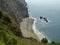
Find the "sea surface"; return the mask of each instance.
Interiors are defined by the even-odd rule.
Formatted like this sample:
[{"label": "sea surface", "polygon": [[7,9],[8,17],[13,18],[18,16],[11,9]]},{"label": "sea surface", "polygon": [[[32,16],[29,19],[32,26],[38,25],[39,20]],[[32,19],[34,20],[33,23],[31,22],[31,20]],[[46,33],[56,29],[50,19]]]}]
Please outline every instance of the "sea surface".
[{"label": "sea surface", "polygon": [[[47,39],[51,41],[60,42],[60,0],[26,0],[29,13],[30,17],[32,17],[36,19],[36,21],[35,25],[37,30],[39,30],[39,32],[43,32],[42,33]],[[42,16],[48,19],[48,23],[43,20],[40,19],[40,16]],[[38,34],[38,36],[39,36],[39,35]]]}]

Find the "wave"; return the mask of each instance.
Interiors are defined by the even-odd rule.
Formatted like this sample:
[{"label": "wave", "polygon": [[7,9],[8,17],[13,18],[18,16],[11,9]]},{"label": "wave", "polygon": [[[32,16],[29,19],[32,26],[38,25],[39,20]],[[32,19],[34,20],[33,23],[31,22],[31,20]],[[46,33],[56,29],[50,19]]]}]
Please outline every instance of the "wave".
[{"label": "wave", "polygon": [[[47,38],[48,37],[44,35],[42,31],[41,33],[36,27],[36,23],[38,19],[39,21],[39,19],[31,17],[30,18],[34,19],[33,28],[33,29],[34,32],[41,41],[43,38]],[[50,40],[47,41],[50,42]]]},{"label": "wave", "polygon": [[45,37],[42,32],[41,32],[37,29],[35,24],[37,21],[37,19],[32,17],[30,18],[34,19],[33,28],[34,33],[35,33],[41,41],[42,38],[46,38]]}]

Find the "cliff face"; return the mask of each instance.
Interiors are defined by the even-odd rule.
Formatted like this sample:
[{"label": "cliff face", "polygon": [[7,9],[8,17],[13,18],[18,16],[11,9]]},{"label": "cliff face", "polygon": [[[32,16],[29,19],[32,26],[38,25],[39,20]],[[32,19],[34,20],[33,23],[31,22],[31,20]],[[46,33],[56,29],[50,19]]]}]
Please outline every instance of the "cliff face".
[{"label": "cliff face", "polygon": [[[11,19],[13,23],[14,21],[16,29],[14,28],[11,27],[13,26],[9,25],[10,30],[11,30],[17,35],[19,36],[19,34],[20,36],[22,31],[22,35],[25,37],[31,37],[30,34],[30,32],[34,32],[33,31],[32,27],[33,23],[34,20],[30,18],[29,17],[27,5],[28,4],[24,1],[26,0],[0,0],[0,9],[1,9],[9,14],[9,16]],[[28,17],[28,18],[27,19],[27,17]],[[12,29],[11,29],[11,28],[12,28]]]},{"label": "cliff face", "polygon": [[25,0],[0,0],[0,8],[4,11],[9,13],[12,18],[15,18],[15,22],[20,23],[23,18],[28,17],[29,17],[28,12],[28,10],[26,6],[28,5],[26,4]]}]

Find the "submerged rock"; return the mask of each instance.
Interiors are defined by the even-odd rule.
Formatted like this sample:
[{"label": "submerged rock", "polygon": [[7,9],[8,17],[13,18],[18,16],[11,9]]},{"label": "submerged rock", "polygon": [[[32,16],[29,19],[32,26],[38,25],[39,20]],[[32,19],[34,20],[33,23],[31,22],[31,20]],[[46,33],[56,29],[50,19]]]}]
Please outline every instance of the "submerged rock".
[{"label": "submerged rock", "polygon": [[44,19],[44,21],[48,22],[47,18],[40,16],[40,19]]}]

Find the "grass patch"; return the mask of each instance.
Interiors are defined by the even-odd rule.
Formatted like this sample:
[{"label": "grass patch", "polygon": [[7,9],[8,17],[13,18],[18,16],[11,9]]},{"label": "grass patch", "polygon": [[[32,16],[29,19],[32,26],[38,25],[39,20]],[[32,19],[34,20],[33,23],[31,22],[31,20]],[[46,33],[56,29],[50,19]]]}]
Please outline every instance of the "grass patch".
[{"label": "grass patch", "polygon": [[33,32],[29,32],[32,38],[38,40],[39,42],[39,37],[38,39],[37,34],[36,36]]}]

